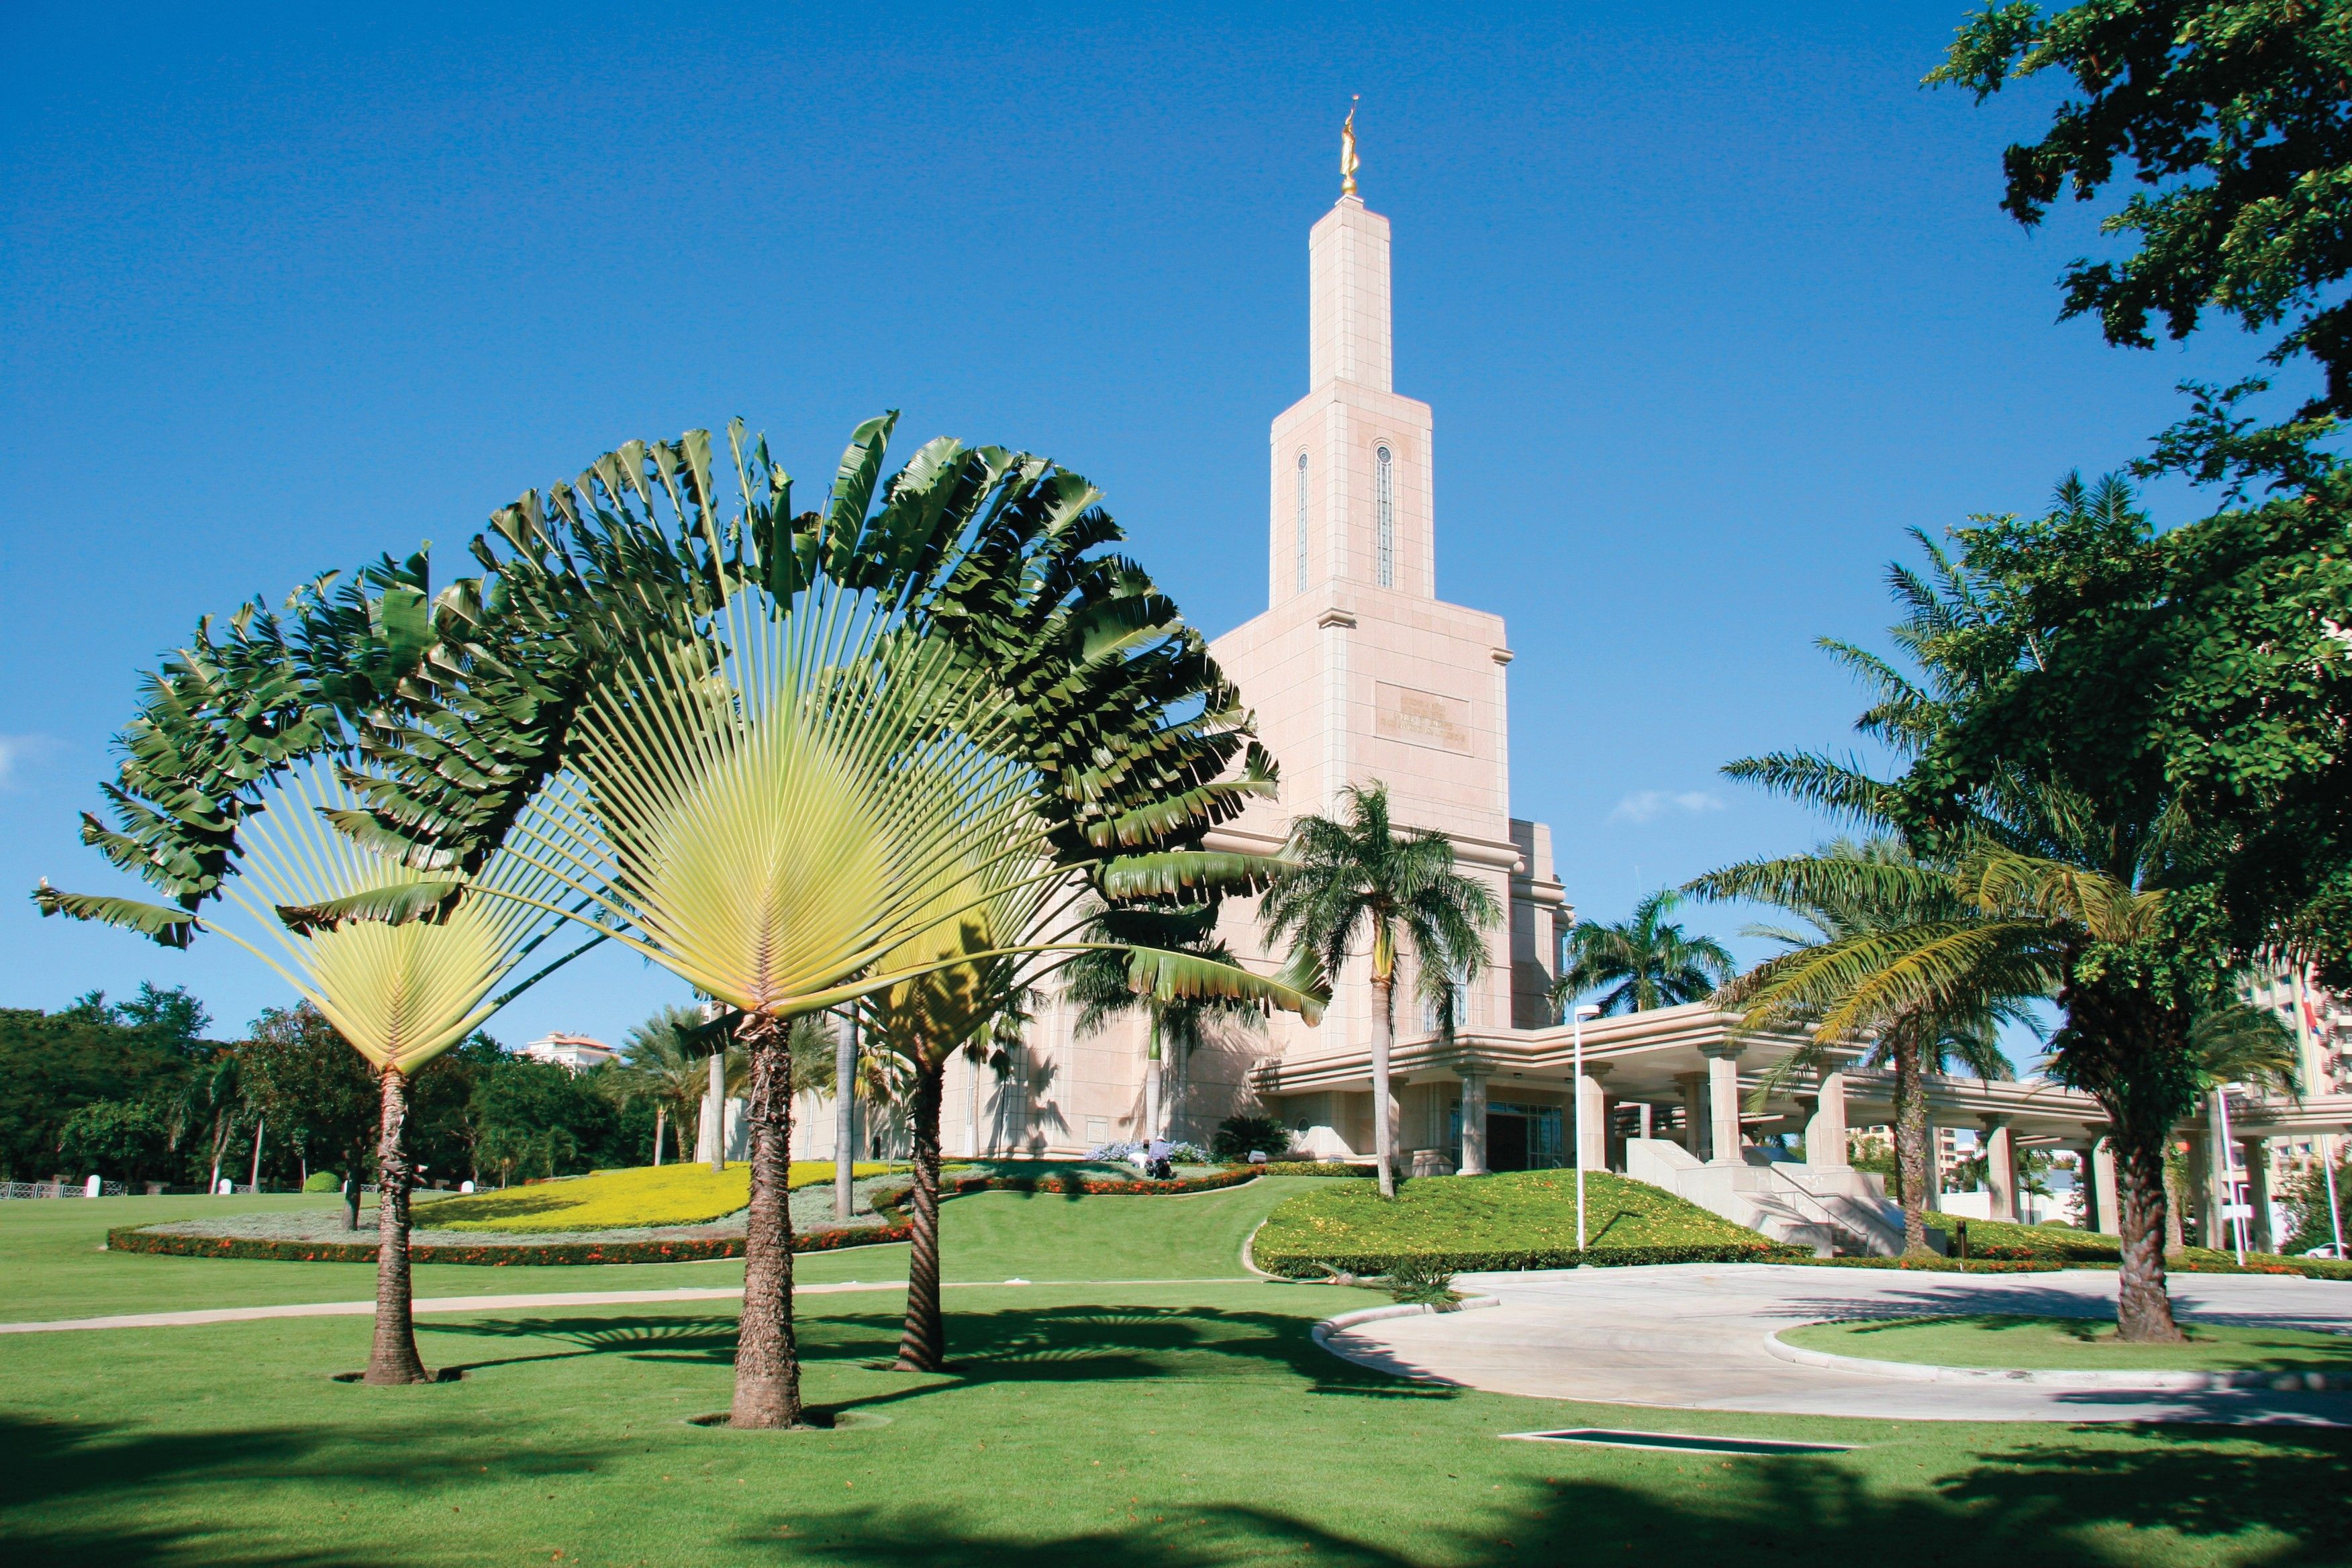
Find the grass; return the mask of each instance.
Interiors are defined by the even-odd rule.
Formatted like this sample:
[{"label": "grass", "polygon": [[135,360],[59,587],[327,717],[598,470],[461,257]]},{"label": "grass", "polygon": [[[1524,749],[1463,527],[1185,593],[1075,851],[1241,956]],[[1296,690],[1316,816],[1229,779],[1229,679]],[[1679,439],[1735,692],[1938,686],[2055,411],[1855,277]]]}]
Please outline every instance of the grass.
[{"label": "grass", "polygon": [[[1323,1183],[1276,1208],[1253,1247],[1258,1264],[1276,1272],[1292,1271],[1300,1261],[1324,1261],[1335,1267],[1375,1270],[1385,1258],[1444,1258],[1459,1268],[1516,1267],[1511,1255],[1573,1256],[1578,1243],[1573,1171],[1541,1171],[1475,1177],[1427,1177],[1400,1183],[1395,1201],[1381,1199],[1375,1188],[1358,1182]],[[1587,1244],[1592,1255],[1664,1261],[1672,1255],[1731,1257],[1770,1250],[1759,1236],[1649,1184],[1597,1172],[1586,1176]]]},{"label": "grass", "polygon": [[[749,1202],[750,1164],[737,1161],[716,1172],[702,1163],[608,1171],[539,1184],[435,1199],[414,1206],[415,1225],[456,1231],[505,1232],[564,1231],[709,1223],[745,1208]],[[803,1161],[792,1163],[788,1185],[794,1190],[834,1181],[836,1168],[832,1162]],[[881,1163],[857,1163],[853,1169],[857,1177],[882,1176],[895,1168]]]},{"label": "grass", "polygon": [[1974,1314],[1807,1325],[1780,1332],[1783,1342],[1816,1351],[1879,1360],[1968,1367],[2139,1371],[2175,1370],[2352,1373],[2352,1338],[2339,1334],[2203,1323],[2183,1323],[2191,1343],[2173,1346],[2127,1343],[2116,1340],[2114,1322],[2084,1318],[1998,1314]]},{"label": "grass", "polygon": [[[945,1206],[947,1262],[957,1278],[1180,1278],[1193,1283],[973,1288],[949,1293],[951,1376],[928,1378],[881,1371],[898,1327],[895,1293],[806,1297],[800,1325],[811,1398],[883,1423],[823,1435],[734,1434],[685,1424],[727,1404],[733,1320],[722,1302],[426,1318],[419,1329],[428,1363],[467,1368],[462,1383],[380,1391],[330,1381],[365,1357],[365,1319],[292,1320],[180,1330],[0,1337],[0,1536],[14,1564],[430,1565],[488,1563],[867,1565],[1020,1562],[1027,1568],[1188,1568],[1265,1563],[1431,1568],[1684,1559],[1811,1566],[1900,1552],[1914,1565],[2275,1567],[2338,1560],[2341,1498],[2352,1490],[2352,1435],[2323,1429],[2076,1428],[1633,1412],[1411,1385],[1350,1366],[1312,1345],[1310,1322],[1369,1297],[1336,1288],[1226,1281],[1241,1236],[1307,1178],[1185,1198],[971,1196]],[[1855,1453],[1816,1458],[1744,1459],[1506,1443],[1499,1433],[1580,1424],[1856,1442]],[[55,1213],[49,1241],[11,1254],[16,1263],[79,1259],[114,1276],[110,1310],[158,1306],[149,1263],[180,1261],[234,1279],[270,1266],[113,1258],[89,1250],[110,1215],[104,1201],[7,1205],[0,1236],[14,1244],[31,1209]],[[21,1268],[0,1267],[0,1289],[22,1291]]]}]

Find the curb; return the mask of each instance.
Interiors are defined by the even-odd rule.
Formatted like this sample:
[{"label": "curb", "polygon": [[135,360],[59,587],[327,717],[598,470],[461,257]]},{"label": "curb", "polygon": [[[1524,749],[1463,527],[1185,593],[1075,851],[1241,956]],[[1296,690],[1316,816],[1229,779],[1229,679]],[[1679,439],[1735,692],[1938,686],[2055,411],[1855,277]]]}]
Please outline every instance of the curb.
[{"label": "curb", "polygon": [[1472,1296],[1444,1309],[1430,1305],[1402,1303],[1339,1314],[1318,1321],[1311,1331],[1312,1339],[1320,1347],[1328,1350],[1329,1336],[1365,1323],[1412,1317],[1495,1308],[1502,1304],[1501,1299],[1494,1296]]},{"label": "curb", "polygon": [[1792,1346],[1780,1340],[1778,1331],[1765,1335],[1762,1347],[1774,1358],[1795,1364],[1903,1381],[1975,1384],[1991,1383],[2114,1392],[2179,1393],[2241,1389],[2318,1392],[2352,1390],[2352,1373],[2238,1371],[2116,1371],[1959,1367],[1845,1356]]}]

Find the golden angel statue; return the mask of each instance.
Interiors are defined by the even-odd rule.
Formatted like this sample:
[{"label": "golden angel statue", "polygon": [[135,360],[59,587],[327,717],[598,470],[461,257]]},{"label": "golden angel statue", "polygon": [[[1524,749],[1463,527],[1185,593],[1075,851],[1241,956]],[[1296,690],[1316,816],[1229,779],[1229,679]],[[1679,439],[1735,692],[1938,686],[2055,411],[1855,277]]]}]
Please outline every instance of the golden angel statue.
[{"label": "golden angel statue", "polygon": [[1360,100],[1357,94],[1351,100],[1351,108],[1343,125],[1341,167],[1343,197],[1357,195],[1356,174],[1360,166],[1353,127],[1354,102]]}]

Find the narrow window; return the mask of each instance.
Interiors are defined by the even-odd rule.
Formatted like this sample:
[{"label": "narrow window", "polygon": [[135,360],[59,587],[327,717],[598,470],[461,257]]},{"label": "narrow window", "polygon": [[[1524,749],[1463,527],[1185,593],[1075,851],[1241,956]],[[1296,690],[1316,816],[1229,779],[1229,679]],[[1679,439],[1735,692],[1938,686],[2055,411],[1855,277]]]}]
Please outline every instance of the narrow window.
[{"label": "narrow window", "polygon": [[1384,588],[1394,587],[1394,489],[1392,456],[1389,447],[1383,444],[1376,449],[1376,476],[1375,497],[1376,522],[1375,556],[1377,584]]},{"label": "narrow window", "polygon": [[1295,518],[1296,590],[1303,593],[1308,584],[1308,458],[1302,451],[1297,458]]}]

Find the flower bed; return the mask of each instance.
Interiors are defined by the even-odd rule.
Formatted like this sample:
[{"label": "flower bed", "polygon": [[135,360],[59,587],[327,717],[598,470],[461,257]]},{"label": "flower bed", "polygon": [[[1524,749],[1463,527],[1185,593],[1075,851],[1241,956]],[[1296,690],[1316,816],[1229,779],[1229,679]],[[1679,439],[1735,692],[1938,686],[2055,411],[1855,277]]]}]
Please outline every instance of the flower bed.
[{"label": "flower bed", "polygon": [[[412,1244],[411,1263],[439,1263],[499,1267],[680,1262],[740,1258],[745,1248],[742,1236],[552,1243]],[[177,1256],[268,1260],[375,1263],[379,1251],[375,1243],[328,1243],[234,1237],[210,1237],[119,1227],[107,1233],[109,1250]],[[907,1241],[910,1231],[901,1223],[863,1228],[795,1231],[793,1251],[811,1252]]]},{"label": "flower bed", "polygon": [[[692,1163],[606,1171],[497,1191],[438,1197],[416,1203],[414,1218],[422,1228],[506,1234],[538,1231],[583,1231],[709,1223],[746,1208],[749,1200],[750,1163],[738,1160],[713,1173],[707,1164]],[[835,1168],[832,1162],[793,1161],[787,1184],[793,1191],[833,1181]],[[898,1167],[860,1162],[853,1169],[859,1179],[886,1175]]]}]

